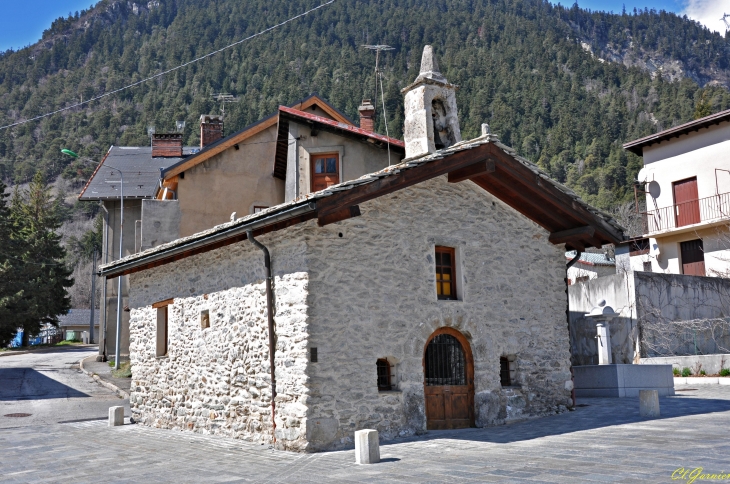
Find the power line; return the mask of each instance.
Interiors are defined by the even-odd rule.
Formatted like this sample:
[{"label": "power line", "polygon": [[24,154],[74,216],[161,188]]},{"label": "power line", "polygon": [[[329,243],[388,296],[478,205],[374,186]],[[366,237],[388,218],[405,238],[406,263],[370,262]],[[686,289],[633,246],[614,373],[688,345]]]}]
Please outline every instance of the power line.
[{"label": "power line", "polygon": [[334,3],[335,0],[329,0],[329,1],[286,20],[280,23],[267,28],[257,33],[212,52],[177,66],[154,75],[128,85],[81,102],[41,115],[22,121],[0,127],[1,130],[20,125],[47,117],[68,110],[85,105],[92,102],[112,95],[144,83],[175,71],[226,50],[242,43],[269,32],[275,29],[307,15],[319,9]]}]

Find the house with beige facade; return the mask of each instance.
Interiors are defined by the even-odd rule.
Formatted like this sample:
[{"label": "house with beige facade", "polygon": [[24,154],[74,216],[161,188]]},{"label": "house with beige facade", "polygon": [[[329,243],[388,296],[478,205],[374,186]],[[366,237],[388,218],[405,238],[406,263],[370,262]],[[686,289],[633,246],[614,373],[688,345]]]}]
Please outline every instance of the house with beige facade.
[{"label": "house with beige facade", "polygon": [[[259,212],[297,197],[352,179],[399,162],[405,154],[403,142],[374,132],[375,107],[366,99],[359,108],[360,120],[359,126],[317,95],[312,95],[290,106],[282,106],[274,113],[226,137],[223,116],[206,115],[200,116],[200,147],[183,147],[182,133],[154,134],[148,147],[111,147],[80,194],[79,200],[103,202],[104,211],[104,235],[102,260],[105,264],[120,258],[121,195],[124,199],[124,234],[122,238],[122,255],[127,256],[207,229],[235,218]],[[104,287],[103,329],[99,355],[114,355],[117,318],[117,293],[120,287],[117,280],[109,280]],[[123,309],[121,316],[120,354],[126,357],[129,351],[129,312]],[[128,279],[121,277],[122,308],[128,308]]]},{"label": "house with beige facade", "polygon": [[317,170],[318,152],[309,149],[314,126],[318,137],[330,129],[350,129],[296,114],[283,129],[288,140],[274,163],[287,200],[104,265],[100,271],[106,278],[129,277],[131,385],[130,404],[133,419],[143,425],[222,435],[271,444],[280,449],[306,452],[351,447],[355,430],[375,428],[383,441],[440,429],[495,425],[519,418],[559,413],[572,404],[564,252],[620,242],[623,230],[611,217],[590,206],[505,145],[485,125],[481,137],[461,141],[454,86],[443,77],[428,45],[417,80],[406,88],[405,159],[350,180],[321,187],[313,177],[329,173],[330,160]]},{"label": "house with beige facade", "polygon": [[640,195],[645,196],[646,210],[642,213],[643,235],[616,248],[616,256],[620,267],[630,270],[701,276],[724,276],[730,274],[730,159],[730,109],[627,143],[623,147],[643,158],[644,166],[639,173],[637,187]]}]

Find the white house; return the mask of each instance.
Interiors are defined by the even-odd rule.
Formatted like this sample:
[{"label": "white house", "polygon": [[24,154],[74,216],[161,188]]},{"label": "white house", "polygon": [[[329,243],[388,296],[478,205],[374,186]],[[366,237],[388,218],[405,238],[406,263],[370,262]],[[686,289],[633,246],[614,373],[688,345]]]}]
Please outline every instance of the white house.
[{"label": "white house", "polygon": [[645,192],[647,210],[642,214],[644,225],[643,236],[617,247],[616,255],[620,266],[622,259],[631,257],[630,266],[635,270],[703,276],[730,274],[730,233],[727,226],[730,221],[730,120],[730,109],[625,144],[624,148],[643,157],[644,165],[638,176],[639,190]]}]

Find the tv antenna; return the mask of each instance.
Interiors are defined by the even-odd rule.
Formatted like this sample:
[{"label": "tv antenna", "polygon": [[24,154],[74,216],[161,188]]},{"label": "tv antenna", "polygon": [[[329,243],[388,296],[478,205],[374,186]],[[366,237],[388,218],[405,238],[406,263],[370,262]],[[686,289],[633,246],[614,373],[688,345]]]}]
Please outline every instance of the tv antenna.
[{"label": "tv antenna", "polygon": [[217,93],[212,95],[213,99],[221,103],[221,108],[222,116],[225,117],[225,103],[236,103],[239,99],[228,93]]},{"label": "tv antenna", "polygon": [[394,50],[394,47],[386,45],[362,45],[362,47],[370,50],[374,50],[376,53],[375,76],[375,94],[373,99],[377,100],[377,96],[378,78],[380,72],[379,69],[379,56],[381,51],[387,51]]},{"label": "tv antenna", "polygon": [[[362,47],[376,52],[375,79],[375,95],[373,98],[377,104],[378,81],[380,84],[381,98],[386,135],[389,139],[388,127],[382,83],[382,74],[379,69],[379,56],[381,51],[387,51],[394,50],[393,47],[386,45],[363,45]],[[391,162],[390,149],[390,144],[388,140],[387,146],[388,150],[388,162],[390,167]]]},{"label": "tv antenna", "polygon": [[720,20],[724,22],[726,26],[726,31],[730,30],[730,22],[728,19],[730,18],[730,14],[724,13],[722,18]]}]

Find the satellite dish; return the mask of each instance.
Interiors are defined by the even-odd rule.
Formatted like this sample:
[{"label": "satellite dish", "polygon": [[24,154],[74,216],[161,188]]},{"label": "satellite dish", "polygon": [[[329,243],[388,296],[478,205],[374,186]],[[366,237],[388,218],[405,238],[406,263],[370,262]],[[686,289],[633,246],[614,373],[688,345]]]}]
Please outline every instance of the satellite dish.
[{"label": "satellite dish", "polygon": [[651,181],[648,186],[650,195],[655,199],[659,198],[659,197],[661,193],[661,189],[659,183],[655,181]]},{"label": "satellite dish", "polygon": [[644,167],[638,172],[637,177],[637,181],[640,183],[645,183],[647,178],[647,169]]}]

